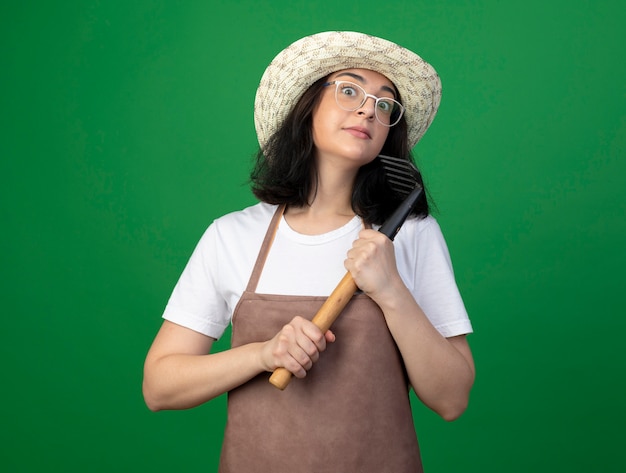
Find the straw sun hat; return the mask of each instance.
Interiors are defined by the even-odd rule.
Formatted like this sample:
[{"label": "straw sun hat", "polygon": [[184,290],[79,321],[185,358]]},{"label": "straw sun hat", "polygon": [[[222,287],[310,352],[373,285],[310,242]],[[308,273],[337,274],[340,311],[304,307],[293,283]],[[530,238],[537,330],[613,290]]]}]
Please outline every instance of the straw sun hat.
[{"label": "straw sun hat", "polygon": [[263,149],[269,139],[278,129],[289,112],[304,92],[318,80],[336,71],[351,68],[369,69],[385,75],[395,85],[399,92],[401,101],[405,107],[405,115],[408,125],[408,140],[410,149],[419,141],[433,120],[439,106],[441,95],[441,82],[434,68],[416,54],[390,41],[356,32],[323,32],[298,40],[279,53],[269,65],[262,76],[256,95],[254,112],[255,126],[259,143]]}]

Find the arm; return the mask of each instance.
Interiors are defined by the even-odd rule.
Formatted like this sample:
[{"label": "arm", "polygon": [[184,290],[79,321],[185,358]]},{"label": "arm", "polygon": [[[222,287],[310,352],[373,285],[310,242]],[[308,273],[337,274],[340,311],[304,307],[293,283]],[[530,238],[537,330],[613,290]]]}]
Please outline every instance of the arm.
[{"label": "arm", "polygon": [[390,331],[402,355],[411,385],[423,403],[447,420],[453,420],[459,417],[466,409],[475,374],[473,358],[465,336],[445,338],[434,328],[400,277],[396,266],[392,242],[382,234],[373,230],[364,230],[349,252],[345,265],[354,278],[357,285],[381,307]]},{"label": "arm", "polygon": [[326,346],[326,342],[335,341],[331,331],[325,335],[312,323],[297,316],[269,341],[249,344],[214,354],[208,354],[215,339],[165,320],[147,355],[144,367],[143,393],[146,404],[153,411],[165,409],[185,409],[200,405],[244,383],[260,373],[273,370],[278,367],[284,367],[300,378],[304,377]]}]

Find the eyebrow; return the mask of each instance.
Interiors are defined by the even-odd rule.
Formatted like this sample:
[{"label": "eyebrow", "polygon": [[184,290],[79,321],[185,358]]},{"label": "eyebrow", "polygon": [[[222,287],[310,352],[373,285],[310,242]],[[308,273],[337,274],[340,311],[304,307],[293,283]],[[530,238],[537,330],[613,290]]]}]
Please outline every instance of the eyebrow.
[{"label": "eyebrow", "polygon": [[[367,82],[364,77],[355,73],[349,72],[343,72],[339,74],[334,78],[338,78],[344,76],[348,76],[359,81],[364,84],[368,83]],[[381,88],[382,91],[387,91],[393,94],[394,98],[397,97],[396,91],[392,88],[384,85]]]}]

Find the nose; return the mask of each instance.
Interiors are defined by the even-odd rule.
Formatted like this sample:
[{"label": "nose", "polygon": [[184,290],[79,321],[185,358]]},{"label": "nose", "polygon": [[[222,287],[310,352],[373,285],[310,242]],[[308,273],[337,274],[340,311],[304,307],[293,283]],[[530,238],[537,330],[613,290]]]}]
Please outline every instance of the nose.
[{"label": "nose", "polygon": [[375,116],[375,110],[376,98],[370,95],[367,95],[365,100],[363,104],[357,110],[358,115],[365,115],[369,119],[373,119]]}]

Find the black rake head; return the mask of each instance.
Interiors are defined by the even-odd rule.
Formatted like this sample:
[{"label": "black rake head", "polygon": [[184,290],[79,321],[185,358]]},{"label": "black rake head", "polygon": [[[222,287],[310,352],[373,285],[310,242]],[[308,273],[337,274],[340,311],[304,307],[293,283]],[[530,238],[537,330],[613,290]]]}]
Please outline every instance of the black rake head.
[{"label": "black rake head", "polygon": [[404,198],[417,188],[421,188],[419,181],[419,172],[415,166],[409,161],[403,159],[382,155],[377,156],[382,164],[388,182],[393,191],[397,193],[399,197]]}]

